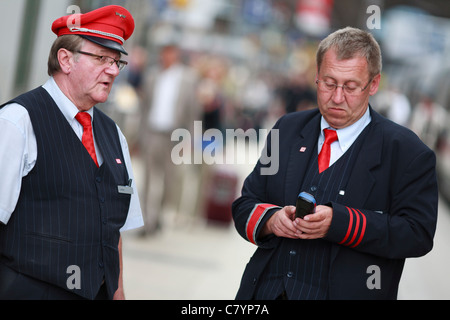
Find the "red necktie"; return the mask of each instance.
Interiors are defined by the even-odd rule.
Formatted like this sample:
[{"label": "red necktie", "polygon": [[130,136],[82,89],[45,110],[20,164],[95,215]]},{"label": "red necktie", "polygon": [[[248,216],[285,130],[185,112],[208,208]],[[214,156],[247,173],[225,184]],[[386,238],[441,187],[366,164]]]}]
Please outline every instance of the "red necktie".
[{"label": "red necktie", "polygon": [[319,172],[320,173],[321,173],[329,167],[331,150],[330,146],[334,141],[338,140],[337,133],[335,130],[325,129],[324,128],[325,140],[318,158]]},{"label": "red necktie", "polygon": [[76,119],[83,127],[83,129],[82,142],[85,147],[97,166],[98,167],[97,157],[96,156],[94,143],[92,131],[91,117],[88,113],[84,112],[81,112],[76,115]]}]

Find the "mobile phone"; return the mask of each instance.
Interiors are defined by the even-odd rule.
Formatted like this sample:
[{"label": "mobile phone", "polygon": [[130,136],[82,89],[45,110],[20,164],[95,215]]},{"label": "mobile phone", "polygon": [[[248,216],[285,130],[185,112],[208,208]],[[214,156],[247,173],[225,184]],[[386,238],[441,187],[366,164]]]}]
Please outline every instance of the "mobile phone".
[{"label": "mobile phone", "polygon": [[297,199],[296,204],[296,217],[302,218],[307,215],[315,212],[316,202],[314,196],[306,192],[300,192]]}]

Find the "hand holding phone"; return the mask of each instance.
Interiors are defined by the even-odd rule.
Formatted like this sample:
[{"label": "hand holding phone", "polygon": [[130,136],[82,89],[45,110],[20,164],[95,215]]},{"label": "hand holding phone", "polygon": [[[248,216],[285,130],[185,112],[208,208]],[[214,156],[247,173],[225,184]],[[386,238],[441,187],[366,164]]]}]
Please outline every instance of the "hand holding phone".
[{"label": "hand holding phone", "polygon": [[302,218],[307,215],[315,212],[316,202],[314,197],[310,194],[305,192],[301,192],[298,196],[296,203],[296,217]]}]

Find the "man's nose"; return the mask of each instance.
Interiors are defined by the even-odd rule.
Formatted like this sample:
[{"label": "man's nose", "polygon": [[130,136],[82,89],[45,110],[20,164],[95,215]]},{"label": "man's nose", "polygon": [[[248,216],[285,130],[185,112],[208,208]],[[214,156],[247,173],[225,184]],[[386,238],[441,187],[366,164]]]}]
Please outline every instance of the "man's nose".
[{"label": "man's nose", "polygon": [[335,104],[339,104],[345,101],[345,95],[342,87],[336,87],[335,91],[333,92],[332,99]]},{"label": "man's nose", "polygon": [[109,74],[115,77],[117,77],[119,75],[120,71],[116,63],[114,63],[105,70],[107,74]]}]

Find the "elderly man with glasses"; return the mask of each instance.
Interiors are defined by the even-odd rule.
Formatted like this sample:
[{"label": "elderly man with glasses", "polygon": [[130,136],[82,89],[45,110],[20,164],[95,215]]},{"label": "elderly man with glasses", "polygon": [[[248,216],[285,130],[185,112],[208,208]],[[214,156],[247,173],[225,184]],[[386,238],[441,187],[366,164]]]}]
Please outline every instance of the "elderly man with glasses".
[{"label": "elderly man with glasses", "polygon": [[0,107],[0,170],[3,181],[0,187],[0,299],[123,299],[121,232],[142,226],[142,217],[127,144],[125,138],[115,123],[94,106],[107,100],[115,79],[127,63],[121,60],[121,54],[127,54],[123,46],[134,30],[134,19],[124,7],[108,6],[77,16],[65,16],[54,21],[51,30],[58,36],[50,51],[48,63],[49,80],[43,85],[14,99]]},{"label": "elderly man with glasses", "polygon": [[[278,136],[280,170],[272,175],[261,174],[265,164],[262,158],[245,181],[241,196],[233,203],[233,215],[236,227],[243,238],[257,246],[257,250],[246,267],[237,297],[243,299],[396,299],[405,258],[425,255],[432,249],[437,217],[438,192],[435,169],[435,155],[414,133],[380,116],[369,104],[369,97],[377,93],[381,75],[381,52],[378,44],[370,33],[349,27],[334,32],[320,43],[317,53],[317,109],[289,114],[281,118],[273,128],[278,134],[269,135],[268,140]],[[301,192],[309,193],[309,199],[315,198],[316,207],[304,216],[298,217],[295,204]],[[274,140],[267,144],[267,154],[271,154]]]}]

